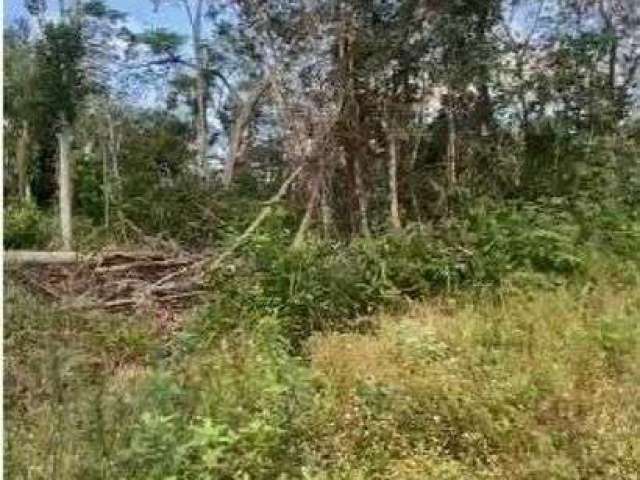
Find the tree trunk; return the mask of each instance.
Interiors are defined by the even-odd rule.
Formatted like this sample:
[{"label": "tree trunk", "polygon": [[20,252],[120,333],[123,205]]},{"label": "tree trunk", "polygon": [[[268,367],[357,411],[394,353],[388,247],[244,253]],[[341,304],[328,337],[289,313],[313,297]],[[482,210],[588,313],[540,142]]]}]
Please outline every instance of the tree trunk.
[{"label": "tree trunk", "polygon": [[358,159],[354,157],[353,161],[354,171],[354,176],[356,195],[359,209],[360,231],[365,237],[370,237],[370,231],[368,225],[368,204],[363,182],[362,177],[360,163]]},{"label": "tree trunk", "polygon": [[315,212],[320,187],[320,183],[319,179],[316,179],[313,186],[306,208],[305,214],[297,232],[292,245],[292,249],[298,249],[303,243],[306,232],[310,226],[314,210]]},{"label": "tree trunk", "polygon": [[345,168],[346,192],[348,203],[347,214],[349,223],[350,235],[354,236],[358,234],[359,227],[358,224],[358,213],[359,209],[358,204],[358,200],[356,194],[355,170],[353,158],[345,154],[344,150],[340,150],[340,162]]},{"label": "tree trunk", "polygon": [[252,114],[255,109],[261,95],[269,84],[270,80],[266,77],[249,93],[248,97],[241,105],[239,109],[232,129],[229,148],[229,157],[224,167],[223,180],[223,184],[225,188],[229,187],[233,179],[236,167],[242,160],[247,146],[246,141],[246,137]]},{"label": "tree trunk", "polygon": [[52,252],[20,250],[8,250],[4,252],[4,262],[10,264],[64,264],[75,263],[83,260],[82,256],[76,252],[72,251],[56,251]]},{"label": "tree trunk", "polygon": [[207,115],[207,100],[208,84],[206,76],[207,67],[206,62],[205,53],[202,47],[202,40],[201,35],[203,11],[203,0],[197,0],[195,12],[191,12],[190,8],[186,2],[187,12],[189,16],[192,29],[192,38],[194,54],[196,66],[196,91],[197,113],[196,123],[197,139],[197,165],[204,177],[207,172],[208,134]]},{"label": "tree trunk", "polygon": [[223,185],[226,189],[231,185],[235,173],[236,167],[240,160],[243,156],[246,149],[245,147],[244,138],[246,129],[242,123],[242,119],[239,116],[233,124],[229,148],[229,157],[224,165],[223,180]]},{"label": "tree trunk", "polygon": [[322,220],[323,230],[323,236],[325,240],[329,239],[331,235],[332,218],[332,214],[328,199],[328,189],[326,183],[325,183],[322,188],[320,199]]},{"label": "tree trunk", "polygon": [[[610,92],[613,99],[617,98],[616,97],[616,75],[618,43],[615,37],[611,45],[609,53],[609,65],[608,80]],[[611,31],[611,35],[615,35],[615,33]]]},{"label": "tree trunk", "polygon": [[20,200],[28,200],[30,197],[30,192],[28,174],[29,152],[29,147],[30,137],[27,123],[23,122],[20,138],[18,140],[16,151],[16,159],[18,179],[18,191]]},{"label": "tree trunk", "polygon": [[456,181],[456,130],[455,117],[452,104],[447,107],[448,138],[447,151],[447,175],[449,186],[451,189],[455,187]]},{"label": "tree trunk", "polygon": [[108,230],[110,223],[110,198],[111,196],[109,176],[108,159],[107,150],[103,145],[102,152],[102,163],[103,185],[104,213],[104,225]]},{"label": "tree trunk", "polygon": [[63,249],[70,252],[72,246],[72,199],[73,195],[72,186],[72,166],[71,151],[72,133],[71,128],[66,122],[58,135],[60,160],[59,167],[59,188],[60,218]]},{"label": "tree trunk", "polygon": [[206,174],[207,170],[208,135],[206,98],[207,84],[204,73],[199,65],[198,69],[196,82],[197,96],[197,150],[197,158],[198,166],[204,176]]},{"label": "tree trunk", "polygon": [[[601,0],[598,5],[599,11],[605,28],[606,34],[611,37],[611,43],[608,54],[608,86],[613,116],[617,120],[621,120],[624,116],[624,111],[623,100],[617,89],[617,71],[619,43],[613,17],[613,12],[607,10],[605,3]],[[610,4],[609,8],[613,8]]]},{"label": "tree trunk", "polygon": [[400,218],[399,209],[397,174],[398,163],[397,154],[397,139],[392,133],[388,134],[389,152],[388,172],[389,178],[389,189],[390,223],[394,230],[400,230],[402,226]]},{"label": "tree trunk", "polygon": [[351,234],[355,236],[359,233],[367,237],[370,236],[368,224],[368,208],[366,195],[362,178],[361,169],[357,154],[348,155],[343,151],[341,152],[342,162],[345,166],[348,192],[348,197],[350,200],[349,216],[350,220]]},{"label": "tree trunk", "polygon": [[521,129],[526,132],[529,128],[530,123],[529,118],[529,108],[523,91],[520,95],[520,103],[522,111],[522,120]]},{"label": "tree trunk", "polygon": [[[618,48],[618,40],[614,37],[609,54],[609,69],[608,78],[612,106],[614,118],[619,121],[624,118],[624,95],[619,93],[616,82],[617,76]],[[611,33],[615,36],[615,31]]]},{"label": "tree trunk", "polygon": [[[409,184],[411,199],[412,206],[415,214],[415,218],[417,222],[422,223],[422,219],[421,214],[419,203],[416,191],[416,182],[415,180],[416,176],[414,173],[417,160],[422,141],[421,135],[417,140],[413,148],[412,154],[410,159],[409,172]],[[422,123],[423,119],[423,115],[421,113],[420,122]]]},{"label": "tree trunk", "polygon": [[111,159],[111,172],[108,174],[111,178],[109,188],[110,201],[113,200],[117,206],[120,202],[121,186],[119,171],[119,153],[120,149],[121,135],[117,133],[115,123],[111,112],[109,111],[107,116],[108,126],[108,141],[107,150]]},{"label": "tree trunk", "polygon": [[490,132],[490,128],[493,111],[491,97],[487,84],[483,82],[480,86],[479,91],[479,108],[480,134],[483,138],[489,136]]}]

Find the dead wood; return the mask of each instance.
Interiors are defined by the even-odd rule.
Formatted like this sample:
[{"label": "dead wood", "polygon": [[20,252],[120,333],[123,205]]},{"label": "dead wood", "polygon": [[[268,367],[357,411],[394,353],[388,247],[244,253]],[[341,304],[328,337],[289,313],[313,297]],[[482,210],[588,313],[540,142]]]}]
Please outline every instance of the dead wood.
[{"label": "dead wood", "polygon": [[37,286],[40,291],[71,309],[134,310],[152,307],[163,308],[167,305],[176,308],[187,306],[189,301],[203,293],[202,287],[206,271],[216,270],[244,243],[273,211],[275,204],[282,200],[291,185],[304,169],[302,164],[291,172],[274,196],[268,201],[255,219],[229,248],[216,257],[209,255],[194,255],[181,252],[170,254],[157,251],[103,251],[93,255],[80,255],[74,252],[5,252],[5,258],[12,267],[16,268],[29,279],[27,286],[33,289]]},{"label": "dead wood", "polygon": [[10,251],[4,251],[4,260],[6,263],[19,264],[68,264],[75,263],[82,260],[82,257],[79,253],[70,251],[57,251],[53,252],[39,251],[8,250]]},{"label": "dead wood", "polygon": [[203,263],[203,255],[195,255],[184,252],[171,253],[151,250],[130,251],[122,250],[106,250],[90,255],[80,255],[73,252],[5,252],[8,275],[23,283],[28,288],[44,295],[68,309],[120,311],[154,308],[162,308],[166,305],[179,309],[185,307],[202,293],[202,276],[198,275]]},{"label": "dead wood", "polygon": [[295,179],[299,176],[303,169],[303,166],[298,166],[283,183],[277,193],[266,203],[264,207],[250,226],[246,229],[244,233],[238,237],[234,243],[211,263],[210,270],[215,270],[219,268],[225,260],[231,256],[252,234],[271,213],[273,209],[273,205],[282,200],[288,189]]},{"label": "dead wood", "polygon": [[96,267],[95,273],[111,273],[144,268],[157,268],[188,265],[191,261],[188,259],[169,259],[165,260],[161,260],[141,261],[116,265]]}]

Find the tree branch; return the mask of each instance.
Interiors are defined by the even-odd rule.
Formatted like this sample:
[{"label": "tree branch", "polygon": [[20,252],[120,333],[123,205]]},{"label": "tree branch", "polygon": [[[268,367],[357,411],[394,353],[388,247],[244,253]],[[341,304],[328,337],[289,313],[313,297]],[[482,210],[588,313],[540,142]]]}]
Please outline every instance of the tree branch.
[{"label": "tree branch", "polygon": [[293,181],[299,176],[305,165],[300,165],[295,169],[283,183],[278,191],[265,205],[256,218],[240,237],[223,253],[211,264],[210,270],[214,271],[218,269],[226,259],[230,257],[251,235],[270,214],[273,210],[273,206],[283,198]]}]

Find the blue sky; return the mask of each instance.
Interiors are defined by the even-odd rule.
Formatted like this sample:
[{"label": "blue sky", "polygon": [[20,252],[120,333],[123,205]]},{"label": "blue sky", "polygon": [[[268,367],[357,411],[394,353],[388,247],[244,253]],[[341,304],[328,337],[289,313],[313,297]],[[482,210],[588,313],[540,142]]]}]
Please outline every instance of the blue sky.
[{"label": "blue sky", "polygon": [[[139,32],[156,28],[166,28],[184,35],[188,43],[190,36],[190,29],[186,14],[176,0],[164,0],[163,4],[160,9],[155,10],[153,0],[103,0],[107,6],[127,14],[125,25],[134,32]],[[167,75],[148,77],[146,88],[141,89],[127,72],[122,76],[116,73],[112,80],[121,86],[118,90],[128,92],[132,103],[144,106],[156,105],[160,104],[166,100]],[[3,20],[5,26],[15,21],[21,17],[29,18],[29,14],[24,7],[24,0],[3,0]],[[55,18],[59,11],[59,0],[47,0],[47,15]],[[64,0],[67,6],[71,5],[74,0]]]},{"label": "blue sky", "polygon": [[[105,3],[110,7],[119,10],[128,14],[128,18],[127,22],[130,28],[135,31],[139,31],[148,28],[156,28],[161,27],[168,28],[188,35],[188,26],[184,12],[178,7],[170,4],[170,1],[155,13],[152,0],[106,0]],[[24,0],[5,0],[3,4],[5,24],[14,20],[19,17],[28,15],[24,7]],[[48,0],[48,11],[52,14],[58,13],[58,0]],[[68,5],[71,0],[67,0]]]}]

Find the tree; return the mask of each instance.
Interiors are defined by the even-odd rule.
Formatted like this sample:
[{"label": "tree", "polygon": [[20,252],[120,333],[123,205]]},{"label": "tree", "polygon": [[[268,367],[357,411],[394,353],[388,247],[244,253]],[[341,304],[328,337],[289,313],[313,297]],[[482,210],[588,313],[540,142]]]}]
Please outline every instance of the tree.
[{"label": "tree", "polygon": [[157,59],[151,62],[151,65],[168,65],[185,68],[194,76],[196,141],[196,161],[197,167],[204,176],[209,170],[208,157],[210,138],[208,120],[210,89],[215,79],[219,79],[226,83],[226,79],[220,69],[216,68],[213,63],[216,59],[211,47],[208,43],[204,31],[207,20],[214,20],[219,15],[221,8],[211,0],[175,0],[168,2],[161,0],[152,0],[157,9],[164,3],[171,3],[181,8],[186,16],[190,29],[191,37],[190,41],[192,52],[192,58],[186,58],[182,55],[181,50],[184,44],[184,40],[181,36],[169,31],[161,29],[147,32],[139,36],[138,41],[148,46]]},{"label": "tree", "polygon": [[28,99],[32,97],[34,72],[33,67],[33,50],[29,42],[29,29],[24,23],[22,29],[8,29],[4,35],[5,45],[4,70],[5,88],[4,105],[5,119],[9,122],[5,123],[5,139],[13,139],[11,147],[5,142],[5,149],[12,149],[12,155],[15,160],[15,167],[17,175],[17,195],[20,200],[27,200],[31,198],[30,177],[31,164],[30,160],[33,146],[31,129],[29,123],[30,116]]},{"label": "tree", "polygon": [[71,159],[72,125],[77,113],[80,102],[86,91],[85,77],[81,67],[81,61],[85,52],[79,25],[75,21],[70,23],[48,24],[45,28],[44,35],[36,47],[36,92],[33,108],[38,123],[47,127],[52,124],[58,139],[60,159],[59,173],[60,216],[64,249],[70,250],[72,241],[72,223],[71,219],[72,199],[71,175],[72,171]]}]

